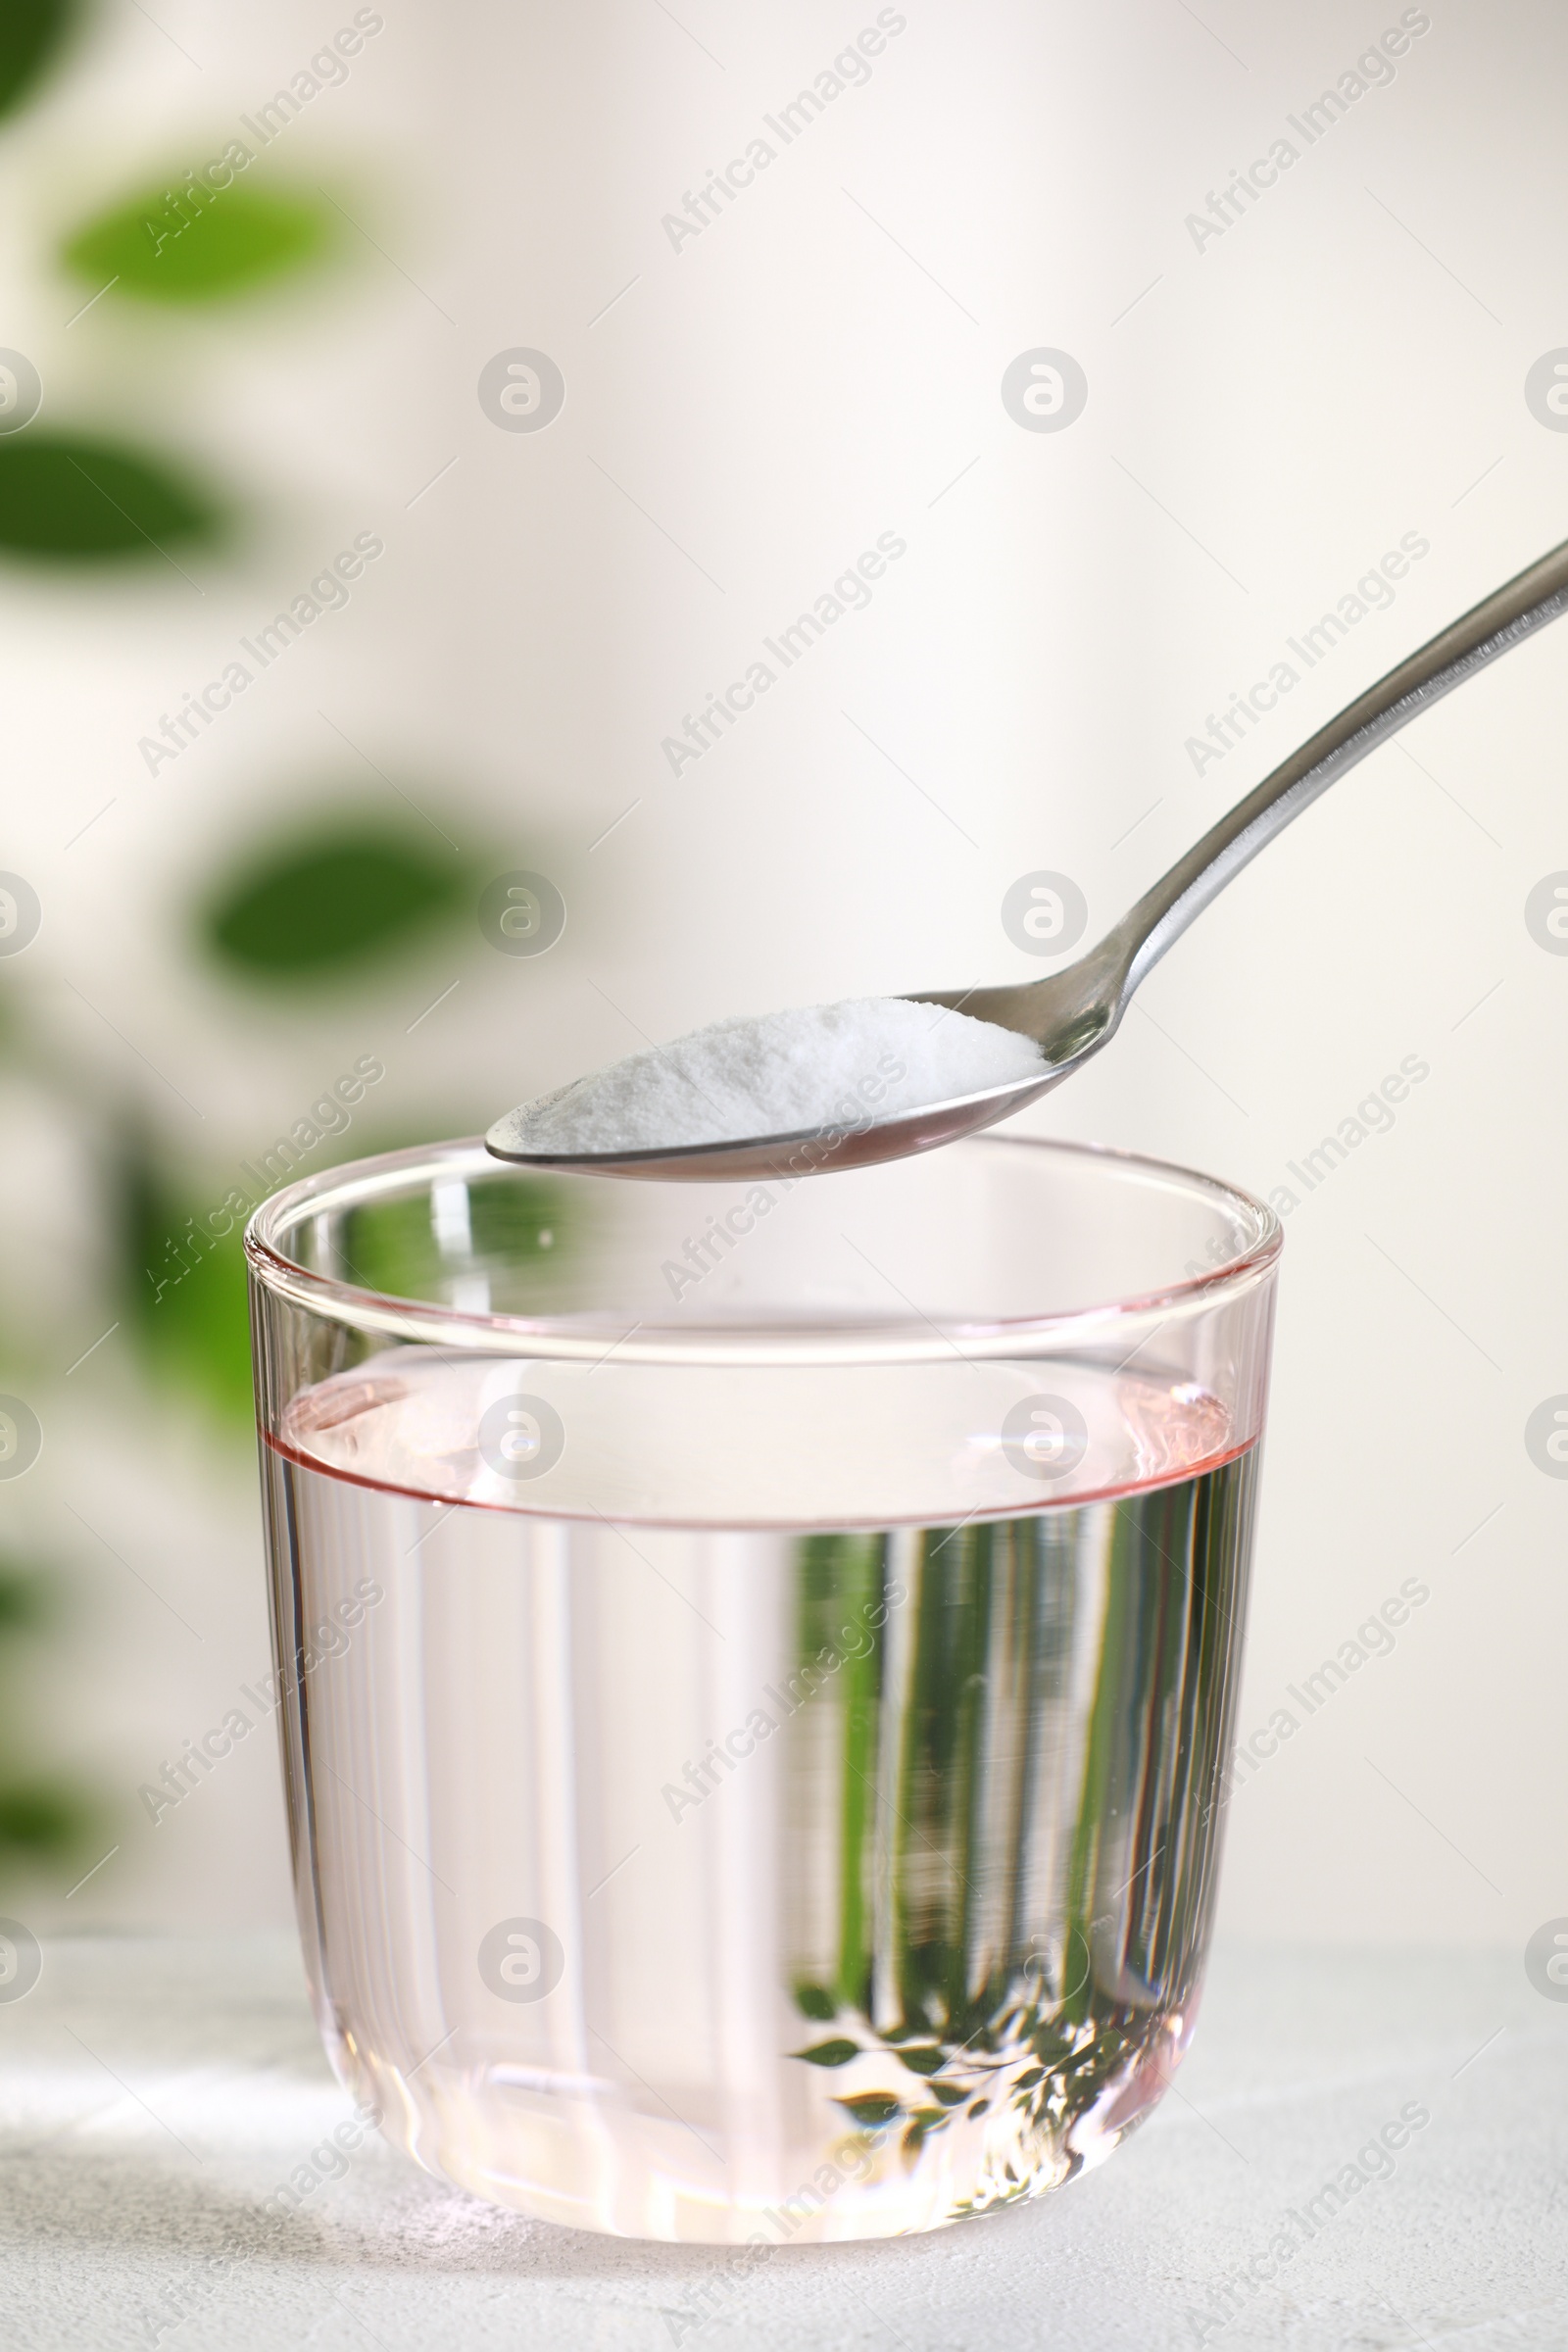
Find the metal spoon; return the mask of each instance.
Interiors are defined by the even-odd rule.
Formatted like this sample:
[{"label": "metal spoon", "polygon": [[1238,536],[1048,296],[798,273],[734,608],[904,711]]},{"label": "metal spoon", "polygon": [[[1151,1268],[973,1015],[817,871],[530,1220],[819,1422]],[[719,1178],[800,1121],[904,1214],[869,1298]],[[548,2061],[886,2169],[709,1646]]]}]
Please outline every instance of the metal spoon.
[{"label": "metal spoon", "polygon": [[485,1139],[493,1155],[523,1166],[645,1179],[734,1182],[860,1166],[940,1146],[1006,1117],[1061,1084],[1111,1040],[1139,984],[1205,906],[1279,832],[1374,748],[1506,651],[1568,611],[1567,541],[1464,614],[1352,702],[1223,816],[1135,906],[1092,951],[1061,971],[1032,983],[964,991],[911,993],[908,1001],[956,1010],[1025,1035],[1039,1043],[1051,1067],[1039,1076],[861,1124],[674,1148],[573,1154],[529,1153],[507,1147],[505,1119]]}]

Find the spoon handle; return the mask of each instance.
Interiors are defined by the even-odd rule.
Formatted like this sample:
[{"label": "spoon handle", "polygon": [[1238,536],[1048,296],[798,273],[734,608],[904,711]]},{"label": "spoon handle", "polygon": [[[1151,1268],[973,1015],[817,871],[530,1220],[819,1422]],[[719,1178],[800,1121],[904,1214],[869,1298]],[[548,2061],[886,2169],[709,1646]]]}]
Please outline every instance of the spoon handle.
[{"label": "spoon handle", "polygon": [[1138,902],[1096,952],[1121,973],[1120,1005],[1124,1005],[1140,982],[1224,886],[1294,819],[1353,765],[1406,723],[1516,644],[1568,611],[1568,547],[1566,541],[1454,621],[1341,711],[1221,818]]}]

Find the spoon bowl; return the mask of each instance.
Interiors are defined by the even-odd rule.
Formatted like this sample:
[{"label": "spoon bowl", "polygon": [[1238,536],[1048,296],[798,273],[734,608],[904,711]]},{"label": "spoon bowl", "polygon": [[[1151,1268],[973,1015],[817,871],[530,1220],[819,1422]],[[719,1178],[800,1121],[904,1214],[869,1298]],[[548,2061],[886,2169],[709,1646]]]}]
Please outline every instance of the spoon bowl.
[{"label": "spoon bowl", "polygon": [[759,1137],[655,1149],[588,1153],[544,1153],[516,1148],[514,1112],[495,1124],[485,1142],[494,1157],[544,1171],[584,1172],[654,1181],[726,1182],[787,1178],[868,1165],[946,1145],[1011,1115],[1054,1089],[1105,1043],[1116,1023],[1085,998],[1084,975],[1095,958],[1089,957],[1058,974],[1022,986],[911,996],[904,1001],[957,1012],[1025,1034],[1042,1047],[1048,1065],[1041,1073],[987,1090],[843,1126],[814,1128]]},{"label": "spoon bowl", "polygon": [[1046,1094],[1071,1073],[1071,1065],[989,1091],[849,1126],[815,1128],[769,1136],[657,1149],[566,1154],[530,1152],[508,1148],[500,1122],[486,1137],[486,1147],[494,1157],[544,1172],[591,1173],[644,1180],[728,1183],[785,1179],[862,1166],[936,1148],[1004,1119]]},{"label": "spoon bowl", "polygon": [[1008,1117],[1058,1086],[1109,1042],[1142,979],[1227,883],[1338,778],[1427,708],[1568,609],[1568,548],[1564,543],[1461,616],[1341,711],[1210,828],[1085,956],[1038,982],[948,993],[911,993],[905,1001],[968,1015],[1030,1038],[1045,1054],[1043,1071],[983,1092],[857,1121],[787,1133],[655,1149],[549,1154],[524,1149],[531,1103],[505,1115],[486,1135],[486,1148],[499,1159],[538,1169],[665,1181],[728,1182],[787,1177],[857,1167],[937,1148]]}]

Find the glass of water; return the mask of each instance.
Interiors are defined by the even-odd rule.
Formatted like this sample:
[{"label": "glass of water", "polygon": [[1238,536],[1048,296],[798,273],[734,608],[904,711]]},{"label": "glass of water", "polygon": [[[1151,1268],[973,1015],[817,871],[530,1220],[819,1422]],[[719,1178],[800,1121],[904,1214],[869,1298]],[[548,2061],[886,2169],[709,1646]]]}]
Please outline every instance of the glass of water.
[{"label": "glass of water", "polygon": [[983,1139],[881,1168],[723,1188],[530,1176],[464,1142],[359,1163],[287,1188],[258,1210],[247,1235],[277,1671],[299,1915],[320,2031],[342,2080],[421,2165],[522,2214],[636,2237],[763,2244],[869,2237],[931,2228],[1057,2186],[1103,2157],[1159,2097],[1192,2034],[1212,1912],[1226,1757],[1239,1666],[1280,1230],[1264,1206],[1218,1182],[1140,1158],[1063,1145]]}]

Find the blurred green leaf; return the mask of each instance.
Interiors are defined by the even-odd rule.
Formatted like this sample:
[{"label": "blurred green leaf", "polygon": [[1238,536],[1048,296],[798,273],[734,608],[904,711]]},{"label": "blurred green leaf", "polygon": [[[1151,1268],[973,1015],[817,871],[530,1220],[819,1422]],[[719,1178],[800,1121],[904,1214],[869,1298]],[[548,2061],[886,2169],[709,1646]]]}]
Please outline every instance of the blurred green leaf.
[{"label": "blurred green leaf", "polygon": [[197,198],[185,186],[145,191],[76,232],[64,248],[65,265],[96,289],[116,280],[118,293],[158,301],[195,303],[221,300],[304,264],[318,254],[327,242],[327,223],[322,210],[308,199],[273,194],[237,182]]},{"label": "blurred green leaf", "polygon": [[183,1277],[173,1270],[170,1286],[150,1311],[146,1329],[155,1358],[172,1376],[197,1393],[220,1414],[247,1425],[254,1417],[246,1275],[238,1232],[216,1246]]},{"label": "blurred green leaf", "polygon": [[822,2067],[837,2068],[849,2063],[860,2054],[858,2043],[845,2038],[836,2038],[791,2054],[795,2058]]},{"label": "blurred green leaf", "polygon": [[368,1200],[346,1218],[341,1247],[355,1282],[384,1295],[452,1302],[474,1269],[483,1267],[490,1279],[493,1310],[536,1313],[560,1297],[551,1278],[571,1260],[577,1205],[565,1188],[554,1180],[509,1173],[491,1182],[469,1182],[467,1189],[469,1253],[449,1254],[433,1232],[427,1196]]},{"label": "blurred green leaf", "polygon": [[219,1414],[246,1424],[253,1418],[247,1290],[238,1229],[220,1241],[194,1231],[211,1201],[192,1206],[162,1182],[139,1144],[125,1146],[121,1168],[121,1221],[123,1291],[130,1324],[155,1372],[198,1396]]},{"label": "blurred green leaf", "polygon": [[817,2021],[830,2022],[837,2015],[837,2005],[834,1993],[823,1987],[808,1984],[800,1984],[794,1988],[797,2005],[805,2016]]},{"label": "blurred green leaf", "polygon": [[425,1298],[440,1285],[443,1261],[432,1234],[428,1198],[423,1193],[414,1198],[370,1202],[350,1217],[344,1240],[344,1258],[352,1267],[354,1281],[362,1287],[391,1297]]},{"label": "blurred green leaf", "polygon": [[947,2054],[941,2047],[932,2045],[903,2046],[899,2052],[902,2062],[911,2071],[923,2076],[932,2076],[939,2072],[947,2062]]},{"label": "blurred green leaf", "polygon": [[0,116],[9,112],[23,101],[70,28],[76,12],[69,0],[4,0],[0,7]]},{"label": "blurred green leaf", "polygon": [[8,1849],[37,1858],[65,1854],[82,1846],[98,1815],[95,1806],[82,1794],[65,1783],[29,1781],[0,1785],[0,1851]]},{"label": "blurred green leaf", "polygon": [[553,1250],[564,1252],[575,1224],[575,1203],[567,1189],[550,1178],[510,1176],[498,1183],[468,1185],[472,1249],[476,1257],[522,1261]]},{"label": "blurred green leaf", "polygon": [[454,915],[466,906],[466,872],[459,859],[373,824],[342,825],[253,854],[219,891],[206,913],[206,941],[220,958],[253,978],[292,980],[316,977],[377,956],[437,917]]},{"label": "blurred green leaf", "polygon": [[0,1560],[0,1638],[11,1632],[31,1630],[42,1622],[46,1612],[46,1592],[43,1579],[36,1574]]},{"label": "blurred green leaf", "polygon": [[24,555],[76,561],[109,558],[157,558],[172,543],[215,537],[220,515],[207,497],[162,463],[86,436],[30,432],[0,439],[0,549]]}]

